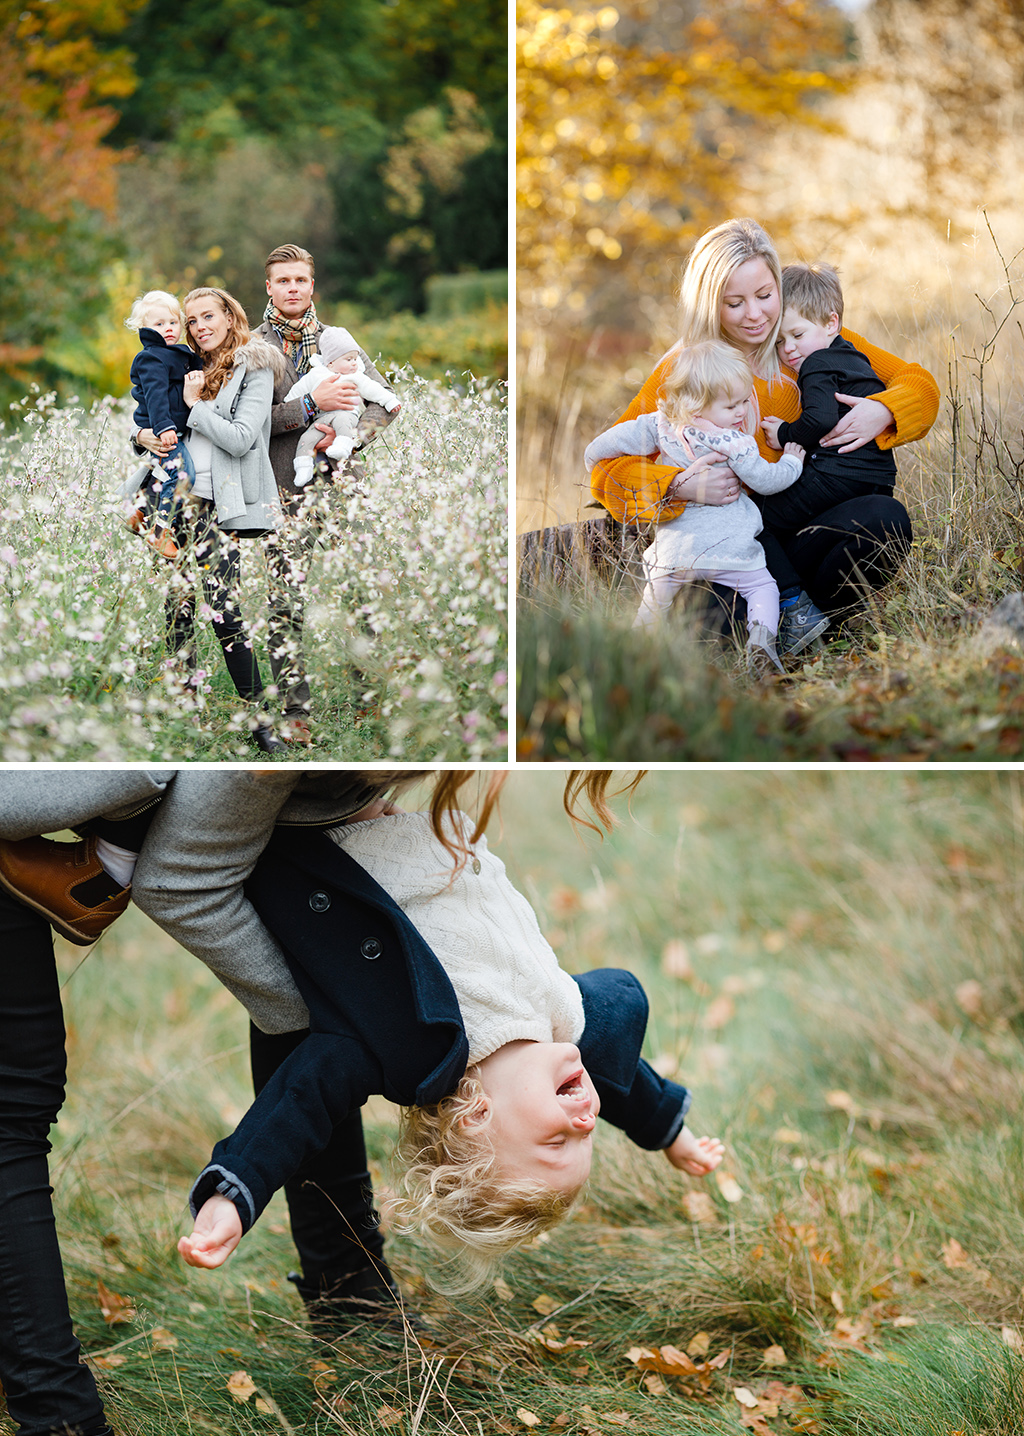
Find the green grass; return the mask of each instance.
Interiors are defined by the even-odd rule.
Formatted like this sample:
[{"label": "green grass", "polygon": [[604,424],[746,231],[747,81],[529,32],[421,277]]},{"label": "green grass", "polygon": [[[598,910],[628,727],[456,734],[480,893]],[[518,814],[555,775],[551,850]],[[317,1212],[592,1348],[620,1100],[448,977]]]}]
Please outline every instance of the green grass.
[{"label": "green grass", "polygon": [[[327,1351],[311,1341],[286,1274],[295,1261],[280,1197],[221,1273],[186,1270],[173,1253],[191,1177],[248,1099],[243,1013],[204,970],[131,910],[90,954],[61,949],[70,1045],[69,1101],[55,1132],[54,1175],[75,1320],[87,1352],[125,1358],[98,1371],[118,1436],[164,1436],[164,1432],[483,1433],[538,1431],[740,1434],[740,1387],[762,1401],[789,1392],[747,1430],[827,1436],[1013,1436],[1024,1427],[1022,1383],[1024,978],[1020,966],[1024,792],[1015,772],[651,772],[611,839],[574,838],[560,810],[561,774],[519,770],[507,783],[496,847],[568,969],[627,965],[641,977],[652,1001],[646,1055],[694,1089],[693,1130],[721,1134],[741,1196],[684,1177],[604,1128],[586,1201],[564,1226],[507,1263],[504,1288],[453,1303],[428,1289],[429,1253],[411,1239],[389,1237],[389,1252],[409,1301],[432,1322],[432,1343],[356,1333]],[[726,1360],[701,1396],[672,1374],[648,1385],[628,1354],[633,1347],[687,1347],[700,1333]],[[378,1190],[390,1181],[394,1110],[375,1101],[367,1116],[371,1167]],[[134,1302],[137,1318],[108,1328],[97,1300],[97,1281]],[[247,1371],[260,1394],[236,1404],[226,1389],[232,1372]],[[536,1332],[587,1344],[558,1351],[539,1344]],[[764,1364],[770,1347],[782,1347],[786,1365]]]}]

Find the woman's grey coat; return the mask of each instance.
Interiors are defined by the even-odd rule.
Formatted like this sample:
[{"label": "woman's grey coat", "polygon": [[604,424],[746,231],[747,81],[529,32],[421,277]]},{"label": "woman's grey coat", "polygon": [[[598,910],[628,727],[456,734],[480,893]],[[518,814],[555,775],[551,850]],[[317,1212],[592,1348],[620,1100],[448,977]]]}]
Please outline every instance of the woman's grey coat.
[{"label": "woman's grey coat", "polygon": [[281,363],[278,352],[256,335],[236,351],[234,372],[212,401],[199,401],[191,411],[190,428],[213,442],[212,478],[217,523],[226,530],[268,532],[275,528],[281,517],[277,488],[269,455],[271,412],[276,375]]}]

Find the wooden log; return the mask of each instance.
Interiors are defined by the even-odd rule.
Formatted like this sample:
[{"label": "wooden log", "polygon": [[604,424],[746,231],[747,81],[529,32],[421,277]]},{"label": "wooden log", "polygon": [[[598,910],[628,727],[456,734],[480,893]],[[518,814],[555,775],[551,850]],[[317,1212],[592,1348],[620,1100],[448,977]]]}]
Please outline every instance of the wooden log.
[{"label": "wooden log", "polygon": [[622,523],[606,514],[586,521],[549,527],[519,535],[517,539],[518,578],[519,592],[527,594],[545,582],[560,587],[576,586],[589,579],[597,579],[604,585],[613,586],[627,578],[631,582],[642,581],[638,558],[649,541],[645,530],[636,525]]}]

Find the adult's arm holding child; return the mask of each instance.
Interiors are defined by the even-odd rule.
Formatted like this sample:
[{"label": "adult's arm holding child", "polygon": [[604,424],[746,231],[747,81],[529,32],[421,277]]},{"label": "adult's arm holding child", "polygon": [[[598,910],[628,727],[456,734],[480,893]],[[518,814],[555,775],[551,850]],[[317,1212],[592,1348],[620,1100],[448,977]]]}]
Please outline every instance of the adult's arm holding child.
[{"label": "adult's arm holding child", "polygon": [[[836,448],[842,453],[852,452],[875,439],[882,449],[916,441],[927,433],[937,417],[940,399],[939,387],[932,375],[920,365],[908,362],[870,343],[860,335],[844,328],[840,334],[863,354],[883,385],[885,392],[865,397],[836,393],[840,402],[853,406],[821,440],[822,447]],[[885,407],[888,418],[876,411],[875,404]]]}]

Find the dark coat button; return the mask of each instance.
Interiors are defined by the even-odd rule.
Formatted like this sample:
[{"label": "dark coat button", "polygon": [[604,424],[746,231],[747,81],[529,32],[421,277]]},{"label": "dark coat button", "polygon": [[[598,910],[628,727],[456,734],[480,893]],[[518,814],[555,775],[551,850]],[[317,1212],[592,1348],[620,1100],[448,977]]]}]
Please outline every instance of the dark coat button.
[{"label": "dark coat button", "polygon": [[380,942],[375,938],[371,937],[363,940],[360,947],[360,951],[363,957],[369,960],[375,960],[382,954],[382,947]]},{"label": "dark coat button", "polygon": [[331,905],[331,899],[329,894],[322,891],[314,891],[309,898],[309,905],[312,910],[317,913],[326,912]]}]

